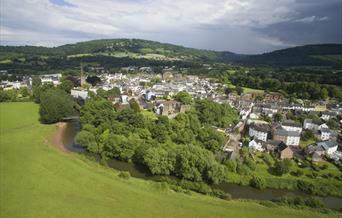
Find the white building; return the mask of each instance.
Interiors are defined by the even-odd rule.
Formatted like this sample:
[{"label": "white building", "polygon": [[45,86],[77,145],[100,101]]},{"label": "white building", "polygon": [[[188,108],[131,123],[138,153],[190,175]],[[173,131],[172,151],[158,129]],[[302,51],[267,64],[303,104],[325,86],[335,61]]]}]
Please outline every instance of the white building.
[{"label": "white building", "polygon": [[256,141],[257,140],[252,139],[254,140],[250,141],[248,145],[250,149],[256,150],[259,151],[264,151],[264,148],[263,148],[261,143]]},{"label": "white building", "polygon": [[324,111],[326,112],[322,112],[321,119],[326,120],[324,121],[328,121],[332,118],[336,116],[334,112]]},{"label": "white building", "polygon": [[336,142],[330,141],[326,141],[324,142],[319,142],[318,141],[317,146],[320,146],[325,150],[326,154],[330,154],[329,155],[337,151],[338,145]]},{"label": "white building", "polygon": [[315,131],[319,130],[323,128],[328,128],[328,126],[322,122],[321,121],[317,121],[309,119],[305,119],[304,122],[304,129],[307,129]]},{"label": "white building", "polygon": [[249,135],[250,137],[254,137],[259,140],[263,141],[267,141],[267,138],[270,131],[270,127],[266,124],[256,124],[252,123],[249,128]]},{"label": "white building", "polygon": [[281,125],[283,129],[287,130],[288,131],[296,131],[300,133],[302,132],[302,128],[301,124],[296,123],[292,121],[284,121]]},{"label": "white building", "polygon": [[329,128],[324,128],[320,130],[321,136],[321,140],[324,141],[329,140],[331,135],[331,132]]},{"label": "white building", "polygon": [[88,92],[87,90],[73,89],[71,91],[71,96],[73,96],[75,98],[80,98],[84,99],[84,100],[88,98]]}]

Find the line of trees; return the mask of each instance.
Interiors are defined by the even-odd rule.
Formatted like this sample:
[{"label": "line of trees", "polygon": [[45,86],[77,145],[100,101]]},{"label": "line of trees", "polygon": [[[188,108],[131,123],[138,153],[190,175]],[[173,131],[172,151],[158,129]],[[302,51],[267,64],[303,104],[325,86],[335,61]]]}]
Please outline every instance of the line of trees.
[{"label": "line of trees", "polygon": [[277,91],[282,90],[290,95],[298,98],[316,100],[327,99],[325,98],[330,97],[338,99],[342,99],[342,90],[340,87],[332,85],[324,85],[314,82],[307,82],[303,81],[295,82],[281,82],[280,80],[273,78],[264,78],[253,75],[241,74],[236,74],[229,77],[232,83],[237,86],[242,86],[259,89],[263,89],[271,91]]}]

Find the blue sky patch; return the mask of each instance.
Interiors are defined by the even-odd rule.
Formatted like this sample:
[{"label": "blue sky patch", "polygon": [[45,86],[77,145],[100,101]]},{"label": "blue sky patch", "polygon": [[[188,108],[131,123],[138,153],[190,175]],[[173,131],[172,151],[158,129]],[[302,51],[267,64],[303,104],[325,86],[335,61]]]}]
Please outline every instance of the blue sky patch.
[{"label": "blue sky patch", "polygon": [[75,5],[71,4],[64,0],[49,0],[50,2],[56,5],[60,6],[75,7],[77,7]]}]

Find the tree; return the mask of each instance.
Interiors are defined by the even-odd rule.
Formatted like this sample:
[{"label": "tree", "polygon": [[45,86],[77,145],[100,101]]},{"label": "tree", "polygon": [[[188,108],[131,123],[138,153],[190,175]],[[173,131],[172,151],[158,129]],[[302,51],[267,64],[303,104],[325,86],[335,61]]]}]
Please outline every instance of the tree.
[{"label": "tree", "polygon": [[40,99],[40,91],[39,87],[40,88],[42,84],[41,79],[37,76],[33,76],[32,79],[32,83],[33,97],[35,102],[38,103],[40,102],[39,97]]},{"label": "tree", "polygon": [[245,164],[253,171],[255,171],[256,167],[256,163],[255,162],[253,159],[248,157],[249,158],[245,158],[244,163]]},{"label": "tree", "polygon": [[74,87],[74,84],[69,80],[66,79],[62,80],[62,81],[58,87],[59,89],[63,90],[67,93],[70,93],[72,88]]},{"label": "tree", "polygon": [[95,136],[93,133],[85,130],[83,130],[79,132],[76,137],[75,140],[76,143],[84,147],[89,151],[97,154],[101,154],[102,153],[102,149],[96,141]]},{"label": "tree", "polygon": [[283,118],[283,115],[280,113],[276,113],[274,116],[274,120],[277,122],[282,122]]},{"label": "tree", "polygon": [[93,86],[94,86],[101,82],[101,79],[99,77],[95,76],[89,76],[86,78],[86,82],[92,85]]},{"label": "tree", "polygon": [[243,93],[243,89],[239,86],[236,86],[235,89],[238,95],[241,95]]},{"label": "tree", "polygon": [[59,121],[61,118],[70,116],[75,115],[76,112],[74,108],[74,103],[70,96],[69,96],[63,91],[58,89],[54,90],[55,89],[50,89],[45,92],[41,94],[40,101],[40,109],[39,107],[40,121],[43,123],[53,123]]},{"label": "tree", "polygon": [[259,189],[264,189],[266,185],[266,184],[264,179],[256,176],[253,176],[250,182],[250,184],[251,186],[256,188]]},{"label": "tree", "polygon": [[140,107],[136,100],[133,98],[129,101],[130,107],[131,109],[136,112],[140,112]]},{"label": "tree", "polygon": [[153,148],[149,148],[144,156],[144,160],[146,164],[149,168],[152,174],[165,175],[170,175],[174,170],[175,165],[176,161],[176,157],[174,154],[174,152],[170,152],[161,147],[151,147]]},{"label": "tree", "polygon": [[227,160],[229,159],[225,160],[224,160],[223,164],[225,165],[228,171],[236,173],[237,163],[237,162],[233,160]]},{"label": "tree", "polygon": [[334,119],[330,119],[327,123],[327,125],[330,127],[328,128],[335,129],[339,126],[338,122]]},{"label": "tree", "polygon": [[307,141],[311,139],[314,139],[315,138],[314,133],[310,130],[305,130],[304,132],[303,130],[302,136],[302,140]]},{"label": "tree", "polygon": [[110,96],[117,96],[121,95],[121,92],[119,88],[117,87],[115,87],[107,91],[109,97]]},{"label": "tree", "polygon": [[280,176],[281,176],[290,172],[290,168],[292,164],[291,165],[291,160],[287,159],[280,161],[276,161],[274,169],[276,174]]},{"label": "tree", "polygon": [[217,151],[223,146],[224,142],[224,138],[223,134],[217,131],[216,130],[216,129],[210,127],[206,127],[199,130],[198,136],[197,138],[200,143],[205,148],[213,152],[215,152]]},{"label": "tree", "polygon": [[191,95],[187,92],[185,91],[181,91],[179,92],[175,95],[174,99],[184,104],[190,104],[192,100],[192,99]]}]

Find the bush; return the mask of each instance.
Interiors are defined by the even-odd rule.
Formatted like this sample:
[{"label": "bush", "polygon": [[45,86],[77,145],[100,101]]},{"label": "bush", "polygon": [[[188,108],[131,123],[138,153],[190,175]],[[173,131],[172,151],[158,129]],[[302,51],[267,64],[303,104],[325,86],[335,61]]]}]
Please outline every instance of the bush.
[{"label": "bush", "polygon": [[319,169],[324,170],[328,168],[328,165],[326,164],[324,164],[319,167],[321,168]]},{"label": "bush", "polygon": [[129,179],[131,175],[130,174],[128,171],[121,171],[118,175],[120,178]]},{"label": "bush", "polygon": [[291,164],[290,160],[284,159],[286,160],[278,161],[275,163],[274,171],[277,175],[282,176],[284,174],[285,174],[289,173],[291,165]]},{"label": "bush", "polygon": [[267,207],[276,207],[277,205],[277,204],[271,201],[266,200],[264,201],[260,201],[259,204],[260,204]]},{"label": "bush", "polygon": [[232,160],[225,160],[223,163],[226,167],[228,171],[236,173],[237,169],[237,162]]},{"label": "bush", "polygon": [[153,182],[156,189],[161,191],[165,191],[169,189],[168,183],[166,182]]},{"label": "bush", "polygon": [[266,185],[265,182],[265,180],[256,176],[253,176],[253,177],[250,182],[250,184],[251,186],[256,188],[259,189],[264,189]]},{"label": "bush", "polygon": [[298,190],[299,189],[309,194],[315,194],[315,186],[310,182],[308,182],[303,180],[298,180],[297,183]]},{"label": "bush", "polygon": [[250,169],[253,171],[255,171],[256,167],[256,165],[255,161],[250,158],[245,158],[244,162],[248,167]]},{"label": "bush", "polygon": [[304,175],[304,171],[299,169],[298,169],[294,172],[292,172],[293,175],[299,177]]},{"label": "bush", "polygon": [[222,199],[229,200],[231,200],[231,195],[228,193],[218,189],[213,189],[212,192],[213,195]]},{"label": "bush", "polygon": [[325,205],[318,199],[313,197],[309,197],[305,198],[300,196],[292,197],[294,198],[283,196],[278,201],[277,200],[278,204],[285,205],[292,207],[300,208],[304,207],[308,207],[317,209],[321,209],[325,208]]},{"label": "bush", "polygon": [[325,206],[322,201],[317,198],[311,197],[307,198],[305,200],[305,205],[312,208],[324,208]]},{"label": "bush", "polygon": [[274,160],[270,154],[266,153],[264,153],[262,157],[264,161],[268,166],[272,166],[274,162]]},{"label": "bush", "polygon": [[250,169],[247,165],[240,163],[238,163],[237,166],[237,173],[241,175],[245,175],[250,174],[251,170]]}]

